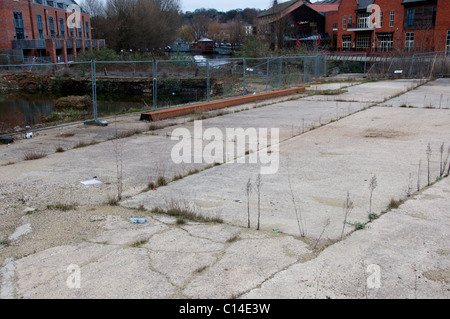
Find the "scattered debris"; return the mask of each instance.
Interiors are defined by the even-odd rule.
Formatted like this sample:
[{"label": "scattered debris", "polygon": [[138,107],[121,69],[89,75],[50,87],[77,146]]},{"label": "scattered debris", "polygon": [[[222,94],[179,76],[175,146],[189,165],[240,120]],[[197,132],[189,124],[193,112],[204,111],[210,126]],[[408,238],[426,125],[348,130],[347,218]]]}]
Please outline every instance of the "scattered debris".
[{"label": "scattered debris", "polygon": [[147,222],[147,219],[141,218],[130,218],[130,222],[133,223],[143,223]]},{"label": "scattered debris", "polygon": [[14,141],[13,137],[0,137],[0,144],[9,144],[14,142]]},{"label": "scattered debris", "polygon": [[91,180],[82,181],[79,183],[83,183],[82,184],[87,186],[99,184],[102,184],[102,182],[95,179],[91,179]]}]

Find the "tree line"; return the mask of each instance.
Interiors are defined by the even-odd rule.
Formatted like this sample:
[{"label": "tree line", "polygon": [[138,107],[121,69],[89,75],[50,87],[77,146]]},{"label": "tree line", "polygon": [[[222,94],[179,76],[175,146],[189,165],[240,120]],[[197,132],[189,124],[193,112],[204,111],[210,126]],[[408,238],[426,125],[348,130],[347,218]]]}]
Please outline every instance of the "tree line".
[{"label": "tree line", "polygon": [[93,38],[105,39],[108,47],[116,51],[148,52],[158,50],[172,44],[175,39],[182,37],[187,43],[208,35],[218,41],[237,42],[241,41],[244,35],[242,30],[244,25],[251,25],[259,12],[259,9],[238,9],[221,12],[215,9],[207,9],[201,8],[191,12],[181,12],[180,0],[82,0],[78,2],[83,9],[90,14]]}]

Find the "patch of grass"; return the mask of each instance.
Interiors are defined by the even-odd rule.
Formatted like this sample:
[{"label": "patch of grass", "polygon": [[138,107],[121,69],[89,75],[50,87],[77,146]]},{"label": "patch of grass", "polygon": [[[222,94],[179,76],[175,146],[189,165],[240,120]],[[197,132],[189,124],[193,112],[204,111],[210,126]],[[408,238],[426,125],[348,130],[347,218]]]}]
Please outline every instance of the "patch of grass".
[{"label": "patch of grass", "polygon": [[175,175],[172,181],[176,181],[184,178],[184,176],[180,174],[176,174],[178,175]]},{"label": "patch of grass", "polygon": [[119,201],[117,197],[115,196],[108,196],[107,204],[111,206],[117,206],[119,203]]},{"label": "patch of grass", "polygon": [[168,183],[165,177],[163,176],[159,176],[157,180],[157,187],[164,186],[166,186]]},{"label": "patch of grass", "polygon": [[74,210],[76,209],[78,205],[75,203],[69,204],[59,203],[55,203],[57,204],[47,205],[47,209],[49,210],[53,210],[66,211]]},{"label": "patch of grass", "polygon": [[65,151],[63,147],[60,146],[56,148],[55,151],[55,152],[60,153],[61,153]]},{"label": "patch of grass", "polygon": [[24,152],[24,160],[33,160],[42,158],[47,156],[47,154],[43,151],[31,150]]},{"label": "patch of grass", "polygon": [[365,224],[360,222],[356,222],[354,226],[355,226],[355,230],[359,230],[367,228],[366,227],[366,225]]},{"label": "patch of grass", "polygon": [[193,170],[189,170],[188,175],[187,173],[188,176],[191,175],[199,173],[201,171],[198,169],[191,169]]},{"label": "patch of grass", "polygon": [[199,222],[223,223],[222,219],[218,217],[213,217],[205,216],[195,211],[192,207],[185,203],[180,201],[172,200],[167,203],[167,208],[165,209],[158,207],[153,208],[151,212],[153,213],[164,214],[177,218],[177,224],[180,219],[183,220],[187,220]]},{"label": "patch of grass", "polygon": [[209,267],[207,266],[203,266],[195,270],[195,273],[200,273],[207,269]]},{"label": "patch of grass", "polygon": [[379,217],[378,214],[377,214],[373,212],[371,213],[370,214],[369,212],[368,217],[370,221],[377,219]]},{"label": "patch of grass", "polygon": [[147,243],[148,241],[148,239],[141,239],[137,240],[137,241],[130,244],[129,243],[129,247],[140,247],[142,245]]},{"label": "patch of grass", "polygon": [[182,225],[186,223],[185,220],[181,218],[177,218],[176,223],[178,225]]},{"label": "patch of grass", "polygon": [[158,186],[153,182],[149,182],[147,186],[148,191],[149,190],[152,190],[156,188]]},{"label": "patch of grass", "polygon": [[236,235],[226,240],[227,243],[231,243],[235,242],[239,239],[239,235]]},{"label": "patch of grass", "polygon": [[401,200],[397,200],[393,198],[392,198],[389,204],[388,205],[388,210],[396,209],[404,202]]},{"label": "patch of grass", "polygon": [[116,138],[124,138],[133,136],[133,135],[141,133],[142,132],[137,129],[132,129],[124,131],[116,133]]},{"label": "patch of grass", "polygon": [[97,141],[93,140],[90,142],[80,141],[72,148],[75,149],[85,147],[92,145],[94,145],[98,143]]}]

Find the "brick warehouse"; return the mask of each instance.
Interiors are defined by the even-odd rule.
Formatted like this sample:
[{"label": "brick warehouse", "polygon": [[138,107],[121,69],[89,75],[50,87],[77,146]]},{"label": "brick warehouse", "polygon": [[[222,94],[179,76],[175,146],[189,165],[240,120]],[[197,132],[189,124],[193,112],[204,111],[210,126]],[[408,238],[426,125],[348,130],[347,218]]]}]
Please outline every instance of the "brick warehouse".
[{"label": "brick warehouse", "polygon": [[92,39],[90,16],[79,8],[74,0],[0,0],[0,49],[9,53],[22,55],[24,62],[36,61],[57,63],[74,61],[79,53],[89,49],[97,49],[105,45],[104,40],[96,40]]},{"label": "brick warehouse", "polygon": [[[450,52],[450,0],[327,0],[311,3],[305,0],[296,0],[282,3],[284,12],[291,12],[291,8],[298,8],[302,5],[306,5],[325,17],[324,36],[330,39],[330,49],[341,51],[377,52],[407,51],[411,52],[430,51],[445,51]],[[296,19],[306,21],[308,17],[304,16]],[[372,23],[378,22],[372,26],[368,21],[372,15]],[[274,10],[272,7],[267,13]],[[375,9],[379,6],[379,12]],[[269,28],[265,27],[266,33]],[[264,17],[264,13],[259,16]]]},{"label": "brick warehouse", "polygon": [[[450,21],[447,17],[450,13],[450,0],[342,0],[334,25],[333,34],[336,40],[336,46],[338,50],[349,51],[381,52],[400,51],[410,51],[414,52],[427,51],[450,51]],[[372,7],[372,17],[377,16],[378,20],[373,20],[374,26],[369,25],[370,14],[367,10],[370,5],[377,5],[380,9],[379,13]]]}]

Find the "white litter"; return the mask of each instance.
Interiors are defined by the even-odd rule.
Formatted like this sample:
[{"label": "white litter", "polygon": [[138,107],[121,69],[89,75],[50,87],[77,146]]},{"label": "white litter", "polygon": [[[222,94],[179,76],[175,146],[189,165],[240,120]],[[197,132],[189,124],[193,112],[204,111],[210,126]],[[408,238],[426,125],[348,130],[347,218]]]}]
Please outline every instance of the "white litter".
[{"label": "white litter", "polygon": [[91,180],[82,181],[79,183],[83,183],[82,184],[87,186],[99,184],[102,184],[102,182],[95,179],[91,179]]}]

